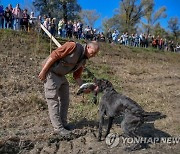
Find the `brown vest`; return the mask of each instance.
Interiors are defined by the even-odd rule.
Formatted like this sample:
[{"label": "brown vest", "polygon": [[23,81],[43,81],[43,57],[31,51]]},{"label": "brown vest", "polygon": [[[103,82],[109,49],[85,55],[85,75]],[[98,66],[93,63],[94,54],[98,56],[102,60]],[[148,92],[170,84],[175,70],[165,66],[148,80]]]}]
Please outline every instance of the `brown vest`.
[{"label": "brown vest", "polygon": [[76,46],[73,52],[65,57],[59,60],[53,64],[50,70],[51,71],[58,75],[63,76],[61,75],[66,75],[66,74],[74,72],[82,66],[85,65],[87,57],[86,59],[85,56],[85,49],[86,45],[82,46],[81,44],[77,43],[76,42]]}]

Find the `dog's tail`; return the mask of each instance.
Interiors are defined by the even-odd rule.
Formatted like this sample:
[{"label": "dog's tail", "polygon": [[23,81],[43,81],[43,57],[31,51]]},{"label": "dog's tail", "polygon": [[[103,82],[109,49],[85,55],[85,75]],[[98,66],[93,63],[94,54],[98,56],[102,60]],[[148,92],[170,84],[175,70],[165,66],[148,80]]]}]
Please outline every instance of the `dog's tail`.
[{"label": "dog's tail", "polygon": [[143,116],[145,117],[152,116],[160,116],[162,114],[159,112],[145,112],[147,111],[143,112]]},{"label": "dog's tail", "polygon": [[158,119],[161,119],[166,117],[166,115],[164,115],[160,112],[143,112],[143,115],[144,121],[154,121]]}]

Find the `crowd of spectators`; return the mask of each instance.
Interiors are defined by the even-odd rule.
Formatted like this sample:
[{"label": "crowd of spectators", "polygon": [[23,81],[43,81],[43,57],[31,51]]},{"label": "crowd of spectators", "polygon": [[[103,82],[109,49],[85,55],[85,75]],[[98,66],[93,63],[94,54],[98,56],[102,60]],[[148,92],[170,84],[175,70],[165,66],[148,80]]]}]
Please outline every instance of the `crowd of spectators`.
[{"label": "crowd of spectators", "polygon": [[150,34],[148,35],[141,33],[143,34],[128,34],[128,32],[127,32],[120,34],[118,30],[111,31],[110,29],[105,35],[103,32],[99,32],[95,29],[89,26],[84,26],[82,22],[80,21],[72,21],[70,20],[66,22],[62,19],[61,18],[58,22],[56,18],[52,18],[46,15],[37,17],[34,16],[34,12],[31,12],[29,16],[28,11],[27,9],[21,9],[19,4],[18,3],[14,9],[10,3],[5,9],[4,9],[2,5],[0,7],[0,29],[3,28],[11,29],[16,30],[21,30],[28,31],[32,29],[35,29],[35,25],[39,22],[45,26],[50,32],[53,36],[72,39],[78,39],[95,40],[100,42],[117,43],[127,46],[140,47],[144,47],[146,48],[151,47],[159,49],[159,50],[177,52],[175,51],[180,52],[180,45],[176,44],[172,41],[165,38],[161,38],[160,36],[154,36]]},{"label": "crowd of spectators", "polygon": [[60,19],[57,23],[56,18],[49,18],[48,16],[44,15],[43,18],[39,18],[41,23],[50,31],[52,35],[57,36],[64,38],[71,38],[91,40],[103,41],[107,41],[106,40],[105,36],[103,32],[97,32],[97,30],[92,28],[93,27],[87,26],[84,27],[83,23],[80,21],[74,21],[74,22],[70,20],[66,22],[62,19]]},{"label": "crowd of spectators", "polygon": [[153,35],[149,34],[149,35],[142,33],[139,36],[136,32],[136,34],[128,34],[128,32],[120,34],[116,29],[113,33],[110,31],[109,30],[106,36],[106,41],[112,43],[110,42],[117,43],[127,46],[138,47],[142,47],[146,48],[151,47],[161,50],[165,51],[180,52],[180,45],[177,43],[176,45],[173,40],[168,40],[165,38],[163,38],[158,35],[157,37]]},{"label": "crowd of spectators", "polygon": [[149,35],[142,33],[140,35],[136,34],[131,34],[130,36],[127,32],[120,35],[120,36],[118,40],[119,43],[127,46],[139,47],[143,47],[146,48],[151,47],[161,50],[165,51],[169,51],[176,52],[178,49],[179,51],[179,45],[174,43],[174,41],[170,40],[169,41],[165,38],[160,37],[159,35],[157,36],[156,36],[149,34]]},{"label": "crowd of spectators", "polygon": [[8,6],[4,8],[3,5],[0,5],[0,29],[3,28],[7,29],[20,30],[28,31],[28,28],[31,27],[32,27],[33,21],[34,19],[35,21],[34,12],[31,12],[30,16],[27,9],[21,9],[19,4],[18,3],[14,9],[10,3]]}]

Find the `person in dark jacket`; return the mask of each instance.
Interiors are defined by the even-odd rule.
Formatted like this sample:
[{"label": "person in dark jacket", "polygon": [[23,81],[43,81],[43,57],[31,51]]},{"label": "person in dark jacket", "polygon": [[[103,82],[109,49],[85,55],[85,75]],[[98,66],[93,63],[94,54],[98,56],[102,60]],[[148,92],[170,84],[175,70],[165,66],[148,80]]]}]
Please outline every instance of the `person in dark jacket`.
[{"label": "person in dark jacket", "polygon": [[4,13],[5,24],[5,28],[11,28],[12,20],[12,12],[7,6]]},{"label": "person in dark jacket", "polygon": [[27,9],[25,9],[22,14],[21,25],[21,29],[27,31],[28,31],[29,21],[30,17],[28,13],[27,14]]}]

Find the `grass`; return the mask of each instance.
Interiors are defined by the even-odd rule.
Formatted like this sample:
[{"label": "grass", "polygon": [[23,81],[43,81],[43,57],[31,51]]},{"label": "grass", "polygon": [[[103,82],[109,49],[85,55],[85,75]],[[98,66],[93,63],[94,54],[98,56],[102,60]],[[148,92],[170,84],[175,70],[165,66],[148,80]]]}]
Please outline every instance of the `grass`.
[{"label": "grass", "polygon": [[[179,71],[180,55],[169,52],[162,52],[149,48],[136,48],[119,45],[100,43],[101,50],[98,56],[88,61],[86,67],[98,78],[104,78],[110,80],[113,84],[118,92],[122,92],[141,104],[146,110],[159,110],[164,112],[167,114],[172,113],[172,115],[167,115],[172,119],[177,115],[172,112],[171,104],[175,104],[174,110],[178,110],[178,103],[176,93],[178,93],[178,88],[175,87],[179,85],[178,75],[179,77]],[[49,122],[45,122],[45,124],[50,123],[47,114],[47,105],[44,98],[43,83],[38,80],[38,74],[41,68],[40,66],[40,62],[49,55],[49,40],[46,36],[35,34],[21,32],[17,32],[9,30],[0,30],[1,52],[2,57],[8,58],[6,62],[0,59],[1,72],[0,77],[1,82],[0,85],[0,94],[1,98],[0,103],[0,113],[1,119],[5,119],[7,124],[6,124],[1,120],[2,130],[12,123],[13,119],[17,118],[16,125],[21,125],[23,118],[27,118],[29,115],[29,126],[31,122],[38,127],[42,120],[37,118],[43,117]],[[96,121],[98,118],[98,104],[96,105],[92,103],[93,94],[81,96],[76,96],[76,92],[78,88],[71,74],[68,74],[67,77],[70,83],[71,92],[71,102],[69,110],[69,120],[72,122],[77,122],[81,119],[85,118],[90,121]],[[84,71],[82,77],[85,82],[92,82],[94,78]],[[179,128],[178,124],[175,124],[173,130],[179,132]],[[169,119],[166,122],[167,129],[172,130],[167,124],[172,124]],[[63,44],[66,40],[57,39]],[[170,86],[164,86],[168,82]],[[54,44],[52,48],[57,48]],[[36,120],[40,123],[34,123]],[[7,52],[13,51],[11,54]],[[173,78],[165,78],[168,76]],[[30,120],[36,118],[34,121]],[[166,124],[161,124],[162,126]]]},{"label": "grass", "polygon": [[84,118],[88,119],[89,121],[92,120],[97,120],[98,112],[98,106],[92,103],[88,103],[87,101],[85,102],[83,102],[75,104],[72,106],[71,106],[69,110],[70,110],[71,114],[68,116],[70,116],[69,119],[71,122],[77,122]]},{"label": "grass", "polygon": [[144,69],[139,69],[135,67],[131,67],[129,70],[129,74],[132,75],[140,76],[140,75],[144,74],[149,73],[147,69],[143,68]]}]

